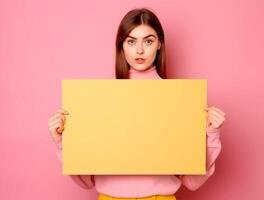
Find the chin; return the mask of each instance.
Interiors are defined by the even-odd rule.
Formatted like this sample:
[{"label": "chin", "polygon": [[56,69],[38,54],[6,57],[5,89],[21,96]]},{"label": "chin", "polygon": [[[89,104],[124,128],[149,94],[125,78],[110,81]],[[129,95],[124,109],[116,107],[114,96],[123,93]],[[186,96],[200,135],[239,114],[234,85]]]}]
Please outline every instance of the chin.
[{"label": "chin", "polygon": [[150,67],[143,65],[139,64],[135,64],[137,65],[133,67],[132,68],[138,71],[144,71],[148,69]]}]

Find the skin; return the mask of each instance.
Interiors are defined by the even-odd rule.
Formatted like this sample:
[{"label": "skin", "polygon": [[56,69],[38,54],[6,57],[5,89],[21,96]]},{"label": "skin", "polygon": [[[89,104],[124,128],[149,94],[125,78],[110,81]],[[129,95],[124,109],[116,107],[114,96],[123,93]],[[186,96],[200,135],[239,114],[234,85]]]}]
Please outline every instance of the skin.
[{"label": "skin", "polygon": [[[157,53],[157,50],[161,48],[161,43],[155,30],[151,27],[147,25],[139,25],[130,32],[130,33],[124,41],[122,47],[123,45],[123,49],[126,60],[130,67],[138,71],[143,71],[148,69],[152,67]],[[144,63],[140,64],[136,63],[135,59],[139,57],[146,59]],[[149,35],[153,35],[154,36],[149,36]]]},{"label": "skin", "polygon": [[218,108],[214,106],[208,107],[208,106],[205,108],[204,109],[207,113],[207,128],[212,129],[217,129],[222,127],[224,123],[225,119],[225,115],[226,115],[223,111]]},{"label": "skin", "polygon": [[[160,49],[161,45],[155,30],[149,26],[145,25],[140,25],[131,31],[129,35],[134,38],[128,37],[123,41],[123,48],[126,59],[131,68],[138,71],[143,71],[148,69],[152,67],[156,56],[157,50]],[[65,126],[66,116],[70,114],[68,111],[60,108],[49,118],[48,123],[49,130],[52,136],[56,140],[61,140],[62,134]],[[225,120],[225,113],[217,107],[213,106],[209,107],[208,106],[203,109],[207,112],[207,128],[212,129],[216,129],[222,127]],[[136,63],[135,58],[141,57],[146,59],[144,63],[140,64]],[[155,36],[145,37],[151,34]]]},{"label": "skin", "polygon": [[61,139],[64,128],[65,123],[66,119],[66,115],[69,115],[69,112],[63,109],[59,109],[49,118],[48,123],[49,130],[51,135],[54,140],[59,140]]}]

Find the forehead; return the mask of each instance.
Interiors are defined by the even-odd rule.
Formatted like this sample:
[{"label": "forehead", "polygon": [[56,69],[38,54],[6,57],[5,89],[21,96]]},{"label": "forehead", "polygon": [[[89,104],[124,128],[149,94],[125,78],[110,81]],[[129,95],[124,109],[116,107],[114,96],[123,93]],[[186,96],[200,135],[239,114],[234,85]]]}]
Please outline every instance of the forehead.
[{"label": "forehead", "polygon": [[148,35],[151,34],[155,35],[156,37],[157,35],[157,34],[155,30],[151,27],[147,25],[141,24],[143,25],[140,25],[134,28],[129,34],[129,35],[134,37],[137,38],[143,38]]}]

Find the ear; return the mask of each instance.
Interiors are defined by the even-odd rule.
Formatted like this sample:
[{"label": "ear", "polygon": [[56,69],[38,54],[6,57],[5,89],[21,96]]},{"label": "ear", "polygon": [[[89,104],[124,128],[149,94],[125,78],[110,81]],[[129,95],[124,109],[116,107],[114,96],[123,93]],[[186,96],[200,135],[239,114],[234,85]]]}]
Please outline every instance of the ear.
[{"label": "ear", "polygon": [[161,46],[161,42],[159,42],[158,50],[160,50]]}]

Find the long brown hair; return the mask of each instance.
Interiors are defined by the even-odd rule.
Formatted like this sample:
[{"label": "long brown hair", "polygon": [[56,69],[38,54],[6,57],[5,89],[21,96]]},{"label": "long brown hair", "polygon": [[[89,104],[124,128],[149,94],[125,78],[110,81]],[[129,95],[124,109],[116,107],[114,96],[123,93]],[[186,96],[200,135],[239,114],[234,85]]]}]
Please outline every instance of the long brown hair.
[{"label": "long brown hair", "polygon": [[156,57],[153,63],[156,67],[157,72],[161,78],[165,79],[167,78],[166,69],[166,61],[165,42],[164,33],[160,22],[157,17],[153,12],[148,9],[144,8],[137,8],[139,9],[134,9],[128,12],[123,18],[120,23],[117,34],[116,39],[116,50],[115,65],[116,79],[128,79],[129,71],[129,65],[126,60],[123,49],[123,42],[132,30],[136,27],[142,24],[147,25],[151,27],[157,32],[158,38],[161,43],[161,48],[157,52]]}]

